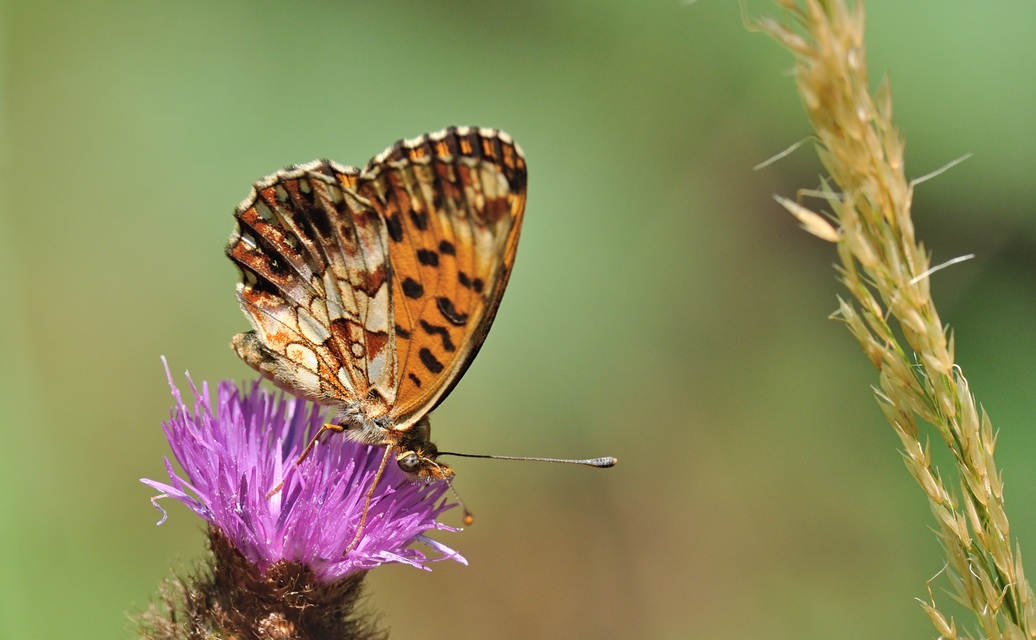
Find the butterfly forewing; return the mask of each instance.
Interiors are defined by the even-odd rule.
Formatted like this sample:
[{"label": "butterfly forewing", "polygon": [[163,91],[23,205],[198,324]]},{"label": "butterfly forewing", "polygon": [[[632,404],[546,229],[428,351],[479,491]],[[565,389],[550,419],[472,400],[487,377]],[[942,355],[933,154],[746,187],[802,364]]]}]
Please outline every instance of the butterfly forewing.
[{"label": "butterfly forewing", "polygon": [[397,144],[368,165],[357,184],[358,191],[377,208],[386,222],[393,273],[393,304],[399,372],[397,400],[392,410],[393,421],[399,429],[415,422],[447,394],[477,352],[492,321],[512,265],[524,207],[526,174],[523,158],[510,139],[493,131],[458,128]]},{"label": "butterfly forewing", "polygon": [[242,272],[238,299],[256,331],[237,335],[233,346],[245,361],[280,386],[314,400],[344,408],[362,406],[367,418],[389,417],[388,429],[407,430],[446,396],[480,348],[497,309],[513,263],[525,201],[526,168],[520,151],[506,134],[494,130],[457,127],[396,144],[359,171],[323,160],[287,169],[260,181],[235,214],[238,224],[226,251]]}]

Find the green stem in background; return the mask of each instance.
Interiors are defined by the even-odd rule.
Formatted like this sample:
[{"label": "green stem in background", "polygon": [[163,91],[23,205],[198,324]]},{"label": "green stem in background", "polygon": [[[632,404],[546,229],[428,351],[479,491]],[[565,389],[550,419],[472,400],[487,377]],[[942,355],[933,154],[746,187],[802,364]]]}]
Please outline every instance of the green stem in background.
[{"label": "green stem in background", "polygon": [[[873,97],[869,92],[864,41],[864,4],[849,5],[843,0],[777,0],[787,12],[789,25],[762,18],[758,26],[792,52],[796,59],[795,78],[818,141],[818,153],[831,179],[821,189],[830,211],[826,218],[793,201],[777,198],[812,233],[836,244],[840,261],[838,272],[851,297],[841,300],[834,317],[844,322],[880,373],[875,393],[883,412],[901,440],[905,465],[926,493],[945,554],[954,597],[975,614],[984,638],[1036,638],[1036,611],[1032,589],[1024,577],[1020,551],[1012,549],[1001,478],[993,457],[996,437],[988,416],[977,405],[960,366],[955,363],[953,336],[940,321],[929,287],[930,255],[916,238],[910,212],[914,185],[904,176],[903,141],[891,122],[892,102],[886,78]],[[933,425],[953,455],[958,473],[959,491],[933,468],[927,445],[918,438],[918,418]],[[930,591],[923,606],[942,638],[969,637],[938,609]]]}]

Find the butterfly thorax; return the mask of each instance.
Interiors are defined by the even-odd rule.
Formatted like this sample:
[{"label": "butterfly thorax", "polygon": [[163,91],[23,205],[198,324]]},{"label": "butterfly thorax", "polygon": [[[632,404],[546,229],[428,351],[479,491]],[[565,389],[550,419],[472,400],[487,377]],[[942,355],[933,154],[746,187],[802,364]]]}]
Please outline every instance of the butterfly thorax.
[{"label": "butterfly thorax", "polygon": [[430,424],[426,415],[411,426],[403,428],[397,428],[375,398],[343,406],[333,422],[343,428],[346,435],[358,442],[373,446],[386,446],[391,449],[398,466],[408,474],[421,479],[447,479],[455,475],[451,467],[435,461],[439,454],[435,444],[430,441]]}]

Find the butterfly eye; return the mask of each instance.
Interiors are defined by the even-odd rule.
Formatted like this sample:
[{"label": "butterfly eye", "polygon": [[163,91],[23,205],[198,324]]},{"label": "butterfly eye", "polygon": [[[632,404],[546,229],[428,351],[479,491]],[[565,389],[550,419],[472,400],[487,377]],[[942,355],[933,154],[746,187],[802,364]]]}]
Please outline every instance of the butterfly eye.
[{"label": "butterfly eye", "polygon": [[420,457],[414,452],[410,451],[405,453],[397,458],[397,464],[399,465],[400,469],[407,473],[416,473],[420,468]]}]

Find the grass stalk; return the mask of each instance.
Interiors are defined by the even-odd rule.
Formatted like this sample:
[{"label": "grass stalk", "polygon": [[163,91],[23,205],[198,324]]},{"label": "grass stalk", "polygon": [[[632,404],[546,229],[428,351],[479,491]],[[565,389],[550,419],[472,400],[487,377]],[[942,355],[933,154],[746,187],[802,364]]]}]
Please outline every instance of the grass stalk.
[{"label": "grass stalk", "polygon": [[[756,25],[794,54],[796,82],[816,137],[819,155],[829,177],[820,188],[827,209],[824,216],[792,200],[777,198],[808,231],[837,245],[838,277],[848,291],[832,317],[844,322],[880,375],[874,393],[885,416],[899,438],[906,467],[927,496],[936,524],[935,530],[946,555],[951,596],[975,615],[980,636],[988,638],[1036,638],[1036,615],[1033,592],[1024,575],[1020,550],[1011,541],[1001,475],[993,457],[997,436],[988,416],[975,401],[961,367],[955,361],[952,332],[941,322],[929,287],[932,266],[929,252],[916,237],[910,209],[915,184],[906,178],[903,139],[892,123],[892,99],[887,76],[871,95],[865,51],[863,2],[850,4],[843,0],[777,0],[786,13],[783,22],[763,17]],[[957,478],[944,478],[932,464],[928,443],[919,437],[919,420],[931,424],[954,457]],[[938,608],[931,587],[922,605],[942,638],[972,637]]]}]

